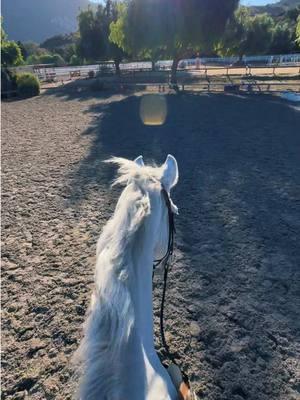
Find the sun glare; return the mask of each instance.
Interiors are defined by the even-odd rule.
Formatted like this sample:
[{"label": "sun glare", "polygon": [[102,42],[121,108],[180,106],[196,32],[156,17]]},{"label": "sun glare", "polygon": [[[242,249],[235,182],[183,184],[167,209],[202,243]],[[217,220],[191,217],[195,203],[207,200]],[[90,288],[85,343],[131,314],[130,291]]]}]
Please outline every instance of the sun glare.
[{"label": "sun glare", "polygon": [[166,119],[167,115],[167,104],[165,96],[157,94],[149,94],[145,95],[141,98],[140,107],[140,117],[142,121],[145,125],[153,125],[151,126],[163,125]]}]

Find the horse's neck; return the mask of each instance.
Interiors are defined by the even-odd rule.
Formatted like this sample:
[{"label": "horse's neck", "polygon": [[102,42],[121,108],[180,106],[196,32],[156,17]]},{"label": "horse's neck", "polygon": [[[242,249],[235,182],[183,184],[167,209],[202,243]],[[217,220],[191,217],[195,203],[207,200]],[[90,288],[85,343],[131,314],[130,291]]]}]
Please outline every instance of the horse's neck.
[{"label": "horse's neck", "polygon": [[[134,311],[134,324],[128,345],[124,350],[123,357],[124,365],[123,376],[128,397],[134,400],[138,400],[142,399],[153,400],[161,399],[165,400],[169,400],[177,398],[177,394],[174,386],[166,370],[162,365],[158,357],[154,347],[153,318],[152,295],[152,280],[154,235],[145,235],[145,237],[139,237],[132,250],[133,274],[135,279],[131,279],[130,288]],[[132,382],[129,386],[127,382]]]},{"label": "horse's neck", "polygon": [[132,258],[134,274],[134,279],[131,280],[130,289],[134,308],[135,318],[135,329],[139,334],[146,352],[154,351],[153,326],[152,288],[153,251],[153,247],[154,238],[149,233],[143,232],[132,250]]}]

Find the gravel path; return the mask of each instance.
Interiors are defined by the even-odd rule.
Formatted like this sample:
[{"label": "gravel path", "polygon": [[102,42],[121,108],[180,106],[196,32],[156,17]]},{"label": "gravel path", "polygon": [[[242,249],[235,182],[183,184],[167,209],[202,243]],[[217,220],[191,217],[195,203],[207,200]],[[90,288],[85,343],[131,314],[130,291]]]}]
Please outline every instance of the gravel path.
[{"label": "gravel path", "polygon": [[[139,96],[108,96],[68,95],[58,91],[56,94],[3,104],[2,147],[3,200],[2,221],[2,295],[3,399],[71,399],[73,387],[69,362],[81,336],[81,328],[91,289],[96,241],[102,227],[112,213],[119,191],[109,187],[113,174],[112,168],[100,162],[109,156],[116,155],[133,158],[140,154],[162,163],[168,152],[177,156],[181,178],[172,198],[179,208],[176,261],[170,276],[166,310],[166,330],[170,346],[182,360],[202,400],[295,400],[300,398],[300,156],[300,111],[276,98],[214,95],[167,95],[168,119],[162,127],[143,126],[139,119]],[[155,278],[155,317],[157,323],[161,280],[160,273]]]}]

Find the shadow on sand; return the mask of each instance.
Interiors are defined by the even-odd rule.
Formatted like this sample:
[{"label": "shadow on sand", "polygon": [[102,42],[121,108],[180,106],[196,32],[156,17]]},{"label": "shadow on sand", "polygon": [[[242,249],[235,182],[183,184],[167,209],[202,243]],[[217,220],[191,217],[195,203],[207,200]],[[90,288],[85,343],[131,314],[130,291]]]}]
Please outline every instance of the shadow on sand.
[{"label": "shadow on sand", "polygon": [[[299,395],[300,387],[295,382],[295,365],[299,350],[299,344],[300,250],[300,203],[300,135],[296,128],[300,126],[300,114],[286,103],[274,98],[265,96],[193,95],[166,95],[169,115],[164,126],[144,126],[139,116],[140,96],[130,95],[106,104],[93,105],[89,111],[99,116],[83,135],[92,135],[92,145],[71,178],[73,190],[71,200],[75,207],[94,185],[109,185],[113,177],[112,169],[101,162],[113,154],[132,159],[141,154],[148,160],[162,163],[169,152],[177,158],[180,170],[180,182],[172,195],[181,212],[177,219],[179,258],[170,279],[166,315],[173,315],[166,325],[175,339],[170,343],[182,357],[201,397],[206,399],[255,400],[292,399]],[[176,342],[176,336],[183,339]],[[195,329],[192,333],[190,322]]]}]

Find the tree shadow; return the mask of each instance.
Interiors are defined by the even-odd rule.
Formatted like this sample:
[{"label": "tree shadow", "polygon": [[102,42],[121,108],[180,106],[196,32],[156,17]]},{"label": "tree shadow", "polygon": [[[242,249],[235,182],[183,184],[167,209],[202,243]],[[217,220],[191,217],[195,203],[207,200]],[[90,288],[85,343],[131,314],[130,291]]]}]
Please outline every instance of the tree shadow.
[{"label": "tree shadow", "polygon": [[[119,94],[128,95],[137,92],[137,88],[134,88],[120,82],[106,82],[100,80],[102,79],[78,79],[73,81],[65,82],[63,85],[56,87],[44,89],[44,94],[54,96],[60,98],[64,98],[64,100],[77,100],[83,102],[89,99],[97,98],[100,99],[107,99],[114,95]],[[141,90],[143,89],[141,86]]]},{"label": "tree shadow", "polygon": [[[139,111],[141,97],[132,95],[106,105],[100,104],[91,106],[90,112],[104,115],[82,134],[92,136],[92,143],[87,155],[71,175],[72,189],[69,200],[78,207],[88,191],[99,185],[108,187],[113,177],[113,169],[101,162],[113,155],[134,159],[141,153],[146,160],[162,163],[169,152],[177,158],[180,171],[180,181],[173,194],[174,201],[179,207],[180,214],[177,220],[177,238],[179,258],[170,277],[166,315],[173,315],[166,323],[167,330],[181,338],[176,351],[183,359],[201,397],[207,399],[263,399],[296,398],[300,388],[295,384],[295,361],[299,355],[299,293],[300,271],[299,228],[300,138],[295,128],[299,126],[300,114],[286,103],[270,96],[196,95],[166,95],[169,115],[162,126],[146,126],[141,121]],[[190,322],[200,327],[196,334],[190,331]],[[183,321],[181,332],[178,327]],[[118,192],[111,194],[116,197]]]}]

